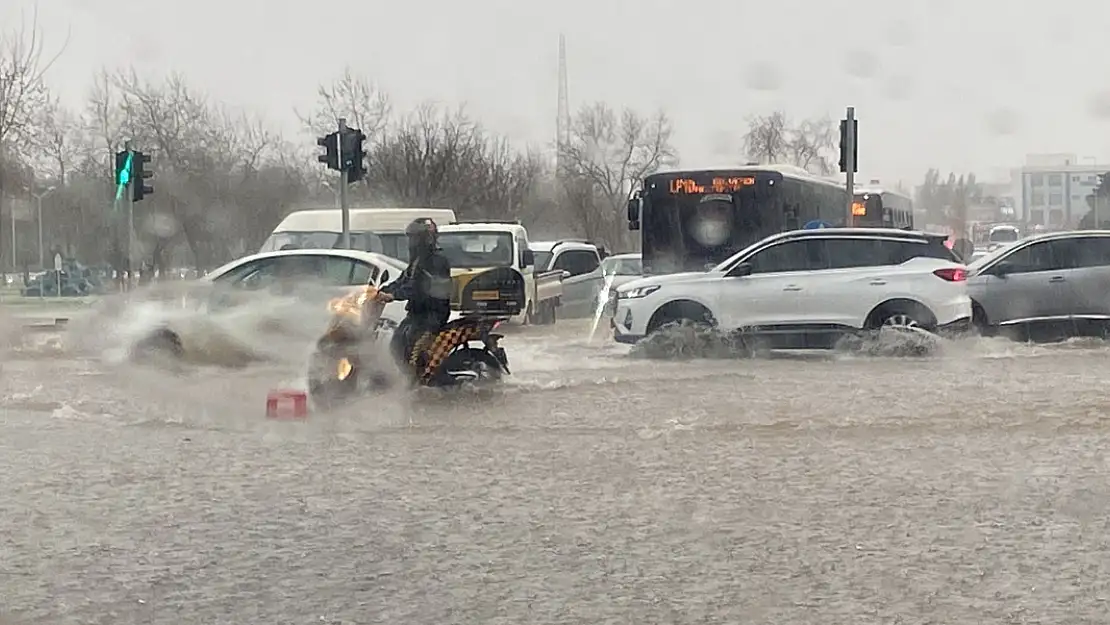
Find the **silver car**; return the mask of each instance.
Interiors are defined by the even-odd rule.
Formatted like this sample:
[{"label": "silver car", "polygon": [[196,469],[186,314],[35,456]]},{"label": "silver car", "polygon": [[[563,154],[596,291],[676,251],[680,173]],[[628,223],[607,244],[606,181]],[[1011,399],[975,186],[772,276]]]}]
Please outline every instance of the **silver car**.
[{"label": "silver car", "polygon": [[986,334],[1004,333],[1015,338],[1029,339],[1094,334],[1102,335],[1110,324],[1110,231],[1087,230],[1035,235],[994,250],[969,265],[968,291],[973,301],[973,322]]}]

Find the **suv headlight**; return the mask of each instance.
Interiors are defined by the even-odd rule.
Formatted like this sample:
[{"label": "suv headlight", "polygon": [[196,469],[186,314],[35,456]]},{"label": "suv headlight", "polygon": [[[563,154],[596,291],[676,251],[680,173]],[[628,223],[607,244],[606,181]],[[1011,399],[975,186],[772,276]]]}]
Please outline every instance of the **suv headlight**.
[{"label": "suv headlight", "polygon": [[657,285],[634,288],[623,292],[618,292],[618,299],[626,300],[627,299],[636,299],[645,297],[659,290],[660,286]]}]

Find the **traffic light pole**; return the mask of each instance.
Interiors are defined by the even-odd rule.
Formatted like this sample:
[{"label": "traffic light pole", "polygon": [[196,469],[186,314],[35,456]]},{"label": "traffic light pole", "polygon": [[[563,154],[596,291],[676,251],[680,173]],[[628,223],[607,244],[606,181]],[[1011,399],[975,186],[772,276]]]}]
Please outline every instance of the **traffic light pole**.
[{"label": "traffic light pole", "polygon": [[854,225],[855,221],[853,213],[854,195],[854,175],[856,168],[855,158],[856,146],[854,107],[848,107],[846,113],[846,161],[848,166],[846,168],[846,188],[848,195],[846,224],[850,227]]},{"label": "traffic light pole", "polygon": [[343,165],[342,152],[343,154],[343,139],[348,130],[345,118],[338,118],[338,132],[336,136],[337,146],[337,150],[340,154],[340,170],[339,199],[340,204],[342,228],[341,245],[342,249],[351,249],[350,216],[347,187],[348,183],[349,169]]},{"label": "traffic light pole", "polygon": [[335,146],[340,153],[340,212],[343,216],[343,235],[340,241],[340,246],[345,250],[351,250],[351,206],[347,204],[346,188],[347,174],[347,168],[343,167],[343,135],[347,134],[346,122],[346,118],[340,118],[340,131],[335,134],[335,141],[340,144]]},{"label": "traffic light pole", "polygon": [[[125,199],[127,207],[127,230],[125,254],[126,254],[126,260],[125,264],[126,274],[125,290],[130,291],[134,283],[132,259],[134,222],[134,195],[132,185],[137,183],[129,174],[129,182],[125,192]],[[125,152],[133,152],[131,141],[127,140],[124,145]],[[137,184],[143,184],[143,180],[139,180]],[[134,167],[132,160],[132,168]]]}]

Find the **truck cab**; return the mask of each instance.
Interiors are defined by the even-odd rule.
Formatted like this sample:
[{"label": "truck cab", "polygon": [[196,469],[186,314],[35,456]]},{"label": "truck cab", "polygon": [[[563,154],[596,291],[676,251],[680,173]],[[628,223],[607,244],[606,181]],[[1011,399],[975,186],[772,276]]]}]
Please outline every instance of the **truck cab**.
[{"label": "truck cab", "polygon": [[525,283],[525,303],[518,321],[541,324],[554,323],[562,295],[562,272],[537,269],[535,254],[530,245],[527,230],[517,222],[482,221],[453,223],[439,227],[439,246],[451,265],[454,284],[452,299],[452,307],[458,310],[462,291],[468,282],[481,273],[495,268],[510,267],[521,274]]},{"label": "truck cab", "polygon": [[562,315],[572,317],[590,316],[595,312],[600,292],[603,288],[604,276],[601,270],[601,263],[607,255],[603,247],[583,239],[565,239],[561,240],[533,242],[531,246],[535,254],[537,268],[547,271],[560,271],[562,276],[562,294],[560,310]]}]

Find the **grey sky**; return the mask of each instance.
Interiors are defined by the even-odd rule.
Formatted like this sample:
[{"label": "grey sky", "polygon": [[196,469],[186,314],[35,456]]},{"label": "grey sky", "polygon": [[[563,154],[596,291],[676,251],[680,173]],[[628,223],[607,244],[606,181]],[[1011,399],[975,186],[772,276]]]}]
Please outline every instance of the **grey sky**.
[{"label": "grey sky", "polygon": [[[1110,90],[1110,42],[1085,26],[1110,21],[1110,3],[1085,0],[1030,5],[972,0],[826,3],[808,0],[757,3],[746,0],[565,0],[547,5],[527,0],[427,0],[422,2],[233,0],[147,1],[145,5],[121,0],[38,0],[40,21],[53,51],[71,30],[70,44],[49,77],[68,101],[79,102],[96,68],[134,66],[143,74],[179,71],[216,99],[263,113],[289,133],[296,130],[292,107],[309,107],[317,84],[337,76],[345,63],[376,80],[402,108],[425,99],[465,103],[490,127],[520,140],[547,143],[554,132],[558,33],[567,34],[571,108],[598,99],[647,111],[662,107],[674,117],[684,166],[730,161],[726,149],[738,145],[746,116],[784,108],[792,117],[842,114],[845,105],[855,105],[860,122],[862,176],[916,183],[928,166],[989,174],[995,169],[1019,165],[1027,152],[1069,152],[1106,157],[1110,101],[1104,102],[1105,118],[1091,112]],[[36,4],[30,0],[6,0],[0,8],[0,24],[11,27]],[[325,29],[337,37],[327,50],[319,45]],[[144,14],[147,32],[126,34]]]}]

